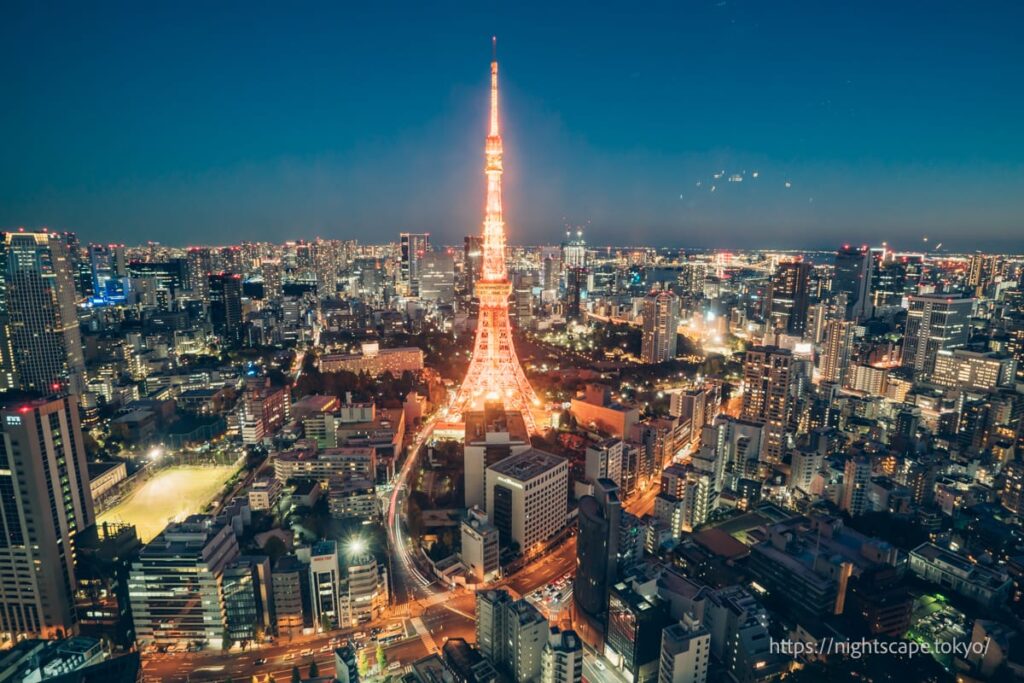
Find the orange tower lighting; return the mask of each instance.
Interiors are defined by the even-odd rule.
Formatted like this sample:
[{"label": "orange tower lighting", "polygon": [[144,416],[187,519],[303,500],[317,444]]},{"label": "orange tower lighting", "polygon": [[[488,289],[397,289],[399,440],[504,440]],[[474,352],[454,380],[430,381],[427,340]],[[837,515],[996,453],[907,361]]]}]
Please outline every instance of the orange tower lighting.
[{"label": "orange tower lighting", "polygon": [[499,130],[498,103],[498,65],[495,57],[491,64],[490,123],[485,149],[487,187],[483,236],[483,262],[480,276],[475,285],[475,293],[479,300],[479,315],[474,348],[469,369],[450,409],[451,416],[462,416],[466,411],[482,409],[485,402],[502,402],[506,409],[521,412],[531,434],[538,431],[532,412],[539,402],[520,365],[513,344],[508,301],[512,286],[508,278],[505,257],[505,238],[501,191],[503,145]]}]

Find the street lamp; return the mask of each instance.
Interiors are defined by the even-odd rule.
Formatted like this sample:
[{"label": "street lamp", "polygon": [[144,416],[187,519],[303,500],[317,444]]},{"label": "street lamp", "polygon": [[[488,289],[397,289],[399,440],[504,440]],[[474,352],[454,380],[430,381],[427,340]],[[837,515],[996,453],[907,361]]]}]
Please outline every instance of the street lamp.
[{"label": "street lamp", "polygon": [[346,552],[351,558],[365,553],[367,549],[367,543],[365,539],[359,536],[355,536],[348,540],[346,547]]}]

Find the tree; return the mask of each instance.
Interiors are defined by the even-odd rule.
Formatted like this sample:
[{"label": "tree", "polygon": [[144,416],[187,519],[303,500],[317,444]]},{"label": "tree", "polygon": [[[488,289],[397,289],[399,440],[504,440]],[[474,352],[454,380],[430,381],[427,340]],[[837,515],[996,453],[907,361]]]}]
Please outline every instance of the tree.
[{"label": "tree", "polygon": [[315,660],[311,660],[309,666],[309,678],[317,678],[319,674],[318,666]]},{"label": "tree", "polygon": [[366,676],[369,671],[369,666],[365,654],[365,650],[359,650],[357,657],[357,669],[359,674],[361,678]]},{"label": "tree", "polygon": [[293,666],[291,674],[291,683],[301,683],[302,677],[301,679],[301,674],[298,666]]},{"label": "tree", "polygon": [[376,650],[376,658],[379,671],[382,672],[386,669],[387,665],[387,659],[386,654],[382,645],[378,642]]}]

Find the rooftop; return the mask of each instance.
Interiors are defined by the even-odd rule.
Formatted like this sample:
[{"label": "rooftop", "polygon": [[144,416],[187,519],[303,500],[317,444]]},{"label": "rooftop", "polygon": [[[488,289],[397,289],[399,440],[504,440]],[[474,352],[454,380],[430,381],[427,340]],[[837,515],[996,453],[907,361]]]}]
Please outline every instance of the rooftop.
[{"label": "rooftop", "polygon": [[556,468],[567,464],[566,459],[534,448],[531,448],[519,454],[511,456],[500,461],[488,469],[496,473],[505,475],[519,481],[528,481]]}]

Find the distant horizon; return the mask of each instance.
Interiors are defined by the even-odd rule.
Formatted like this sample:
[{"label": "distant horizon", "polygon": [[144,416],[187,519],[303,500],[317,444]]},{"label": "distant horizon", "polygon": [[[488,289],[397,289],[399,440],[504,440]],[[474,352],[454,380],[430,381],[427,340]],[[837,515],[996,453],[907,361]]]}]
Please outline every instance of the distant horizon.
[{"label": "distant horizon", "polygon": [[[399,243],[399,233],[395,233],[394,238],[384,241],[367,241],[349,237],[325,237],[321,235],[310,237],[291,237],[277,240],[259,239],[243,239],[233,242],[206,242],[172,243],[155,240],[133,243],[117,240],[99,240],[83,239],[81,234],[73,230],[60,230],[47,226],[36,228],[21,226],[12,229],[0,228],[0,233],[22,230],[27,231],[47,231],[57,233],[74,233],[83,246],[91,243],[100,244],[117,244],[128,249],[143,249],[153,245],[169,249],[210,248],[220,248],[240,245],[244,243],[271,244],[284,244],[290,242],[314,242],[318,239],[337,241],[354,241],[361,246],[380,246]],[[715,252],[744,253],[765,252],[830,254],[836,252],[845,242],[830,246],[745,246],[741,247],[728,245],[714,246],[631,244],[594,243],[586,242],[587,249],[600,251],[608,249],[621,250],[639,249],[668,250],[677,250],[693,252]],[[1012,257],[1024,257],[1024,247],[1019,251],[1008,251],[977,248],[964,251],[956,251],[943,248],[938,250],[907,247],[889,244],[860,242],[865,246],[872,248],[885,247],[893,253],[920,254],[931,257],[946,256],[962,256],[977,253],[997,254]],[[561,246],[562,241],[524,243],[509,241],[508,248],[540,248]],[[431,247],[448,248],[462,248],[462,242],[435,241],[431,232]]]}]

